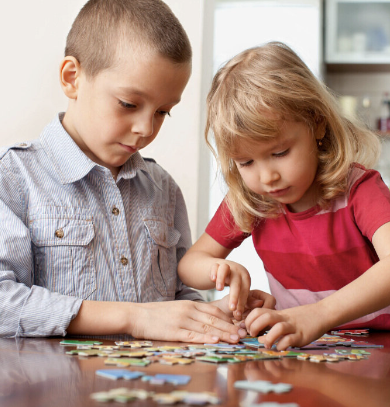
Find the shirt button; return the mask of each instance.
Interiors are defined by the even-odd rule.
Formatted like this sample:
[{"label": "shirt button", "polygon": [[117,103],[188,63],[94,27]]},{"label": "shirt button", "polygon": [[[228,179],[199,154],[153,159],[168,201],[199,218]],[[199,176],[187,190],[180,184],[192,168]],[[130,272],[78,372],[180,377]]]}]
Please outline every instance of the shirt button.
[{"label": "shirt button", "polygon": [[121,262],[124,266],[128,265],[128,259],[126,257],[122,256],[120,260]]},{"label": "shirt button", "polygon": [[120,212],[118,208],[117,207],[113,207],[112,212],[115,216],[118,216]]},{"label": "shirt button", "polygon": [[64,233],[63,229],[57,229],[55,232],[55,236],[58,238],[62,239],[64,237]]}]

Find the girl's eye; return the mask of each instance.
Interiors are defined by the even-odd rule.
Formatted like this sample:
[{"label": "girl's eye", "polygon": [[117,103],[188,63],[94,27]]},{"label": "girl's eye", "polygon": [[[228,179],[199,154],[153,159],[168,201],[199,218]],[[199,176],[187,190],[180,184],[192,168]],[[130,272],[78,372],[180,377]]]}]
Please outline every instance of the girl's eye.
[{"label": "girl's eye", "polygon": [[277,157],[282,157],[287,155],[289,153],[289,149],[287,149],[281,152],[275,153],[273,153],[273,156],[279,158]]},{"label": "girl's eye", "polygon": [[131,109],[137,107],[133,104],[132,104],[119,100],[118,102],[121,107],[122,105],[122,107],[127,109]]},{"label": "girl's eye", "polygon": [[250,166],[253,162],[253,160],[249,160],[249,161],[241,163],[239,163],[239,165],[242,169],[242,167],[246,167]]}]

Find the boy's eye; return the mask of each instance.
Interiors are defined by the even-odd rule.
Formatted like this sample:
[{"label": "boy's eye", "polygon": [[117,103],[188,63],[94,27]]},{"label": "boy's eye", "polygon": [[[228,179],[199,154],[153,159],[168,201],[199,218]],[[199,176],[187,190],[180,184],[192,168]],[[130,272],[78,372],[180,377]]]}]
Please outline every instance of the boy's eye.
[{"label": "boy's eye", "polygon": [[171,116],[169,111],[157,111],[156,113],[161,116],[167,116],[165,115]]},{"label": "boy's eye", "polygon": [[119,100],[118,102],[120,106],[122,106],[124,108],[129,109],[137,107],[133,104],[132,104]]},{"label": "boy's eye", "polygon": [[286,149],[286,150],[276,153],[271,154],[275,157],[281,157],[285,156],[289,153],[289,149]]},{"label": "boy's eye", "polygon": [[244,162],[240,162],[238,163],[241,168],[244,167],[250,166],[253,162],[253,160],[251,160]]}]

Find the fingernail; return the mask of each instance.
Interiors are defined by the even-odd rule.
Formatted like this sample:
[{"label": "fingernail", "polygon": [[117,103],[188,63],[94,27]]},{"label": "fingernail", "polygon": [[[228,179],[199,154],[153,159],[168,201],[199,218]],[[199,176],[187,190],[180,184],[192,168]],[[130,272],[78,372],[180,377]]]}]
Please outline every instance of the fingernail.
[{"label": "fingernail", "polygon": [[230,309],[233,310],[235,309],[235,304],[233,303],[231,304],[230,305]]},{"label": "fingernail", "polygon": [[222,290],[222,288],[223,288],[221,283],[218,283],[217,286],[217,290]]},{"label": "fingernail", "polygon": [[233,341],[237,341],[239,338],[239,336],[237,335],[230,335],[230,337]]},{"label": "fingernail", "polygon": [[241,327],[239,328],[244,328],[245,330],[246,327],[245,322],[241,322],[239,326]]},{"label": "fingernail", "polygon": [[217,336],[213,336],[212,339],[213,341],[218,342],[220,338]]},{"label": "fingernail", "polygon": [[239,329],[238,333],[242,339],[244,337],[247,335],[247,331],[243,329]]}]

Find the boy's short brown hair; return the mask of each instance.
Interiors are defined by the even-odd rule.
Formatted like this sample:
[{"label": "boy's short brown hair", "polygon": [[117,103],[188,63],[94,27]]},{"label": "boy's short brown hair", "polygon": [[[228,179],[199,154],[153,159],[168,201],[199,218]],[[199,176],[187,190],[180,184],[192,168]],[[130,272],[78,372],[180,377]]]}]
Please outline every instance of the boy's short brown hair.
[{"label": "boy's short brown hair", "polygon": [[68,35],[65,50],[65,56],[72,56],[77,59],[85,72],[90,77],[94,77],[101,71],[112,66],[119,44],[125,45],[129,44],[135,47],[147,47],[176,63],[187,63],[191,61],[192,55],[191,46],[188,37],[181,24],[168,6],[161,0],[89,0],[80,11],[76,18]]}]

